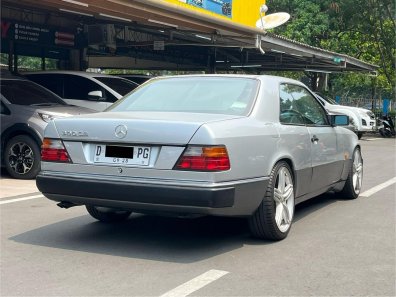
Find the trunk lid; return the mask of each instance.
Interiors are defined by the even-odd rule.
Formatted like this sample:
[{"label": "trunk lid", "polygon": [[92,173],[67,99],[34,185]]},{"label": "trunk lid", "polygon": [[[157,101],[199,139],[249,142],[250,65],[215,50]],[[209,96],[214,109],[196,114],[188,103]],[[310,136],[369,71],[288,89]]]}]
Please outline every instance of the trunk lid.
[{"label": "trunk lid", "polygon": [[[165,112],[105,112],[69,118],[58,119],[54,122],[57,130],[62,139],[67,140],[79,140],[85,142],[105,142],[143,144],[150,144],[185,145],[188,143],[200,126],[207,123],[235,119],[241,116],[210,114],[174,113]],[[116,129],[119,132],[117,137]]]}]

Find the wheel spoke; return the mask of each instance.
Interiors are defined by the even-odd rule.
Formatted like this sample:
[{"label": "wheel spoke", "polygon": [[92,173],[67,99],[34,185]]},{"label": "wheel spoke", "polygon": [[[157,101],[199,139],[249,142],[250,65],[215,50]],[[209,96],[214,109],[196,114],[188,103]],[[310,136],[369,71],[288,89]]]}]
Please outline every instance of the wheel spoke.
[{"label": "wheel spoke", "polygon": [[11,148],[9,152],[9,156],[12,157],[17,157],[17,155],[18,153],[14,151],[14,148]]},{"label": "wheel spoke", "polygon": [[356,173],[360,173],[359,174],[362,172],[363,168],[362,164],[360,162],[355,168]]},{"label": "wheel spoke", "polygon": [[25,158],[33,158],[33,150],[29,147],[24,153]]},{"label": "wheel spoke", "polygon": [[287,202],[292,195],[293,193],[293,186],[292,184],[288,184],[285,188],[284,192],[283,193],[283,201]]},{"label": "wheel spoke", "polygon": [[355,189],[356,191],[360,191],[362,182],[362,180],[359,175],[358,177],[357,175],[356,180],[356,184],[353,185],[355,185]]},{"label": "wheel spoke", "polygon": [[290,224],[291,222],[291,218],[289,210],[286,204],[285,206],[283,203],[283,219],[286,224]]},{"label": "wheel spoke", "polygon": [[281,204],[277,205],[276,210],[275,220],[279,228],[281,226],[283,215],[283,206],[284,205]]},{"label": "wheel spoke", "polygon": [[277,206],[279,204],[282,203],[282,194],[278,188],[274,188],[274,199],[276,203]]},{"label": "wheel spoke", "polygon": [[20,153],[24,153],[23,152],[25,145],[24,143],[19,143],[17,144],[18,148],[18,152]]},{"label": "wheel spoke", "polygon": [[279,171],[278,178],[278,188],[281,192],[282,193],[284,192],[285,184],[285,174],[286,176],[285,169],[283,168]]},{"label": "wheel spoke", "polygon": [[357,173],[356,175],[355,173],[353,176],[353,184],[354,188],[356,188],[358,177]]}]

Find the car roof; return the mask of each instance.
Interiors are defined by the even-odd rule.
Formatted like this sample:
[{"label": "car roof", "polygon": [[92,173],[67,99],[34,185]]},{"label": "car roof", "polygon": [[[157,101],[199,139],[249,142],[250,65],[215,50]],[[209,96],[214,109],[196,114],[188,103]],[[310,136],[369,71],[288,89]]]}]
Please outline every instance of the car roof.
[{"label": "car roof", "polygon": [[[305,86],[304,84],[296,80],[283,77],[279,76],[267,75],[257,75],[235,74],[187,74],[189,75],[162,76],[156,77],[151,78],[154,79],[165,79],[172,78],[205,77],[222,77],[243,78],[247,78],[256,79],[264,82],[281,83],[291,83]],[[28,72],[24,72],[23,75],[40,74],[71,74],[89,78],[98,77],[112,77],[112,78],[116,77],[120,79],[126,79],[120,76],[122,75],[117,76],[98,73],[79,71],[63,71],[56,70],[52,71],[44,71]]]},{"label": "car roof", "polygon": [[279,76],[267,75],[255,75],[235,74],[193,74],[189,75],[166,76],[155,77],[152,79],[164,79],[175,78],[180,77],[178,78],[209,77],[223,77],[228,78],[226,77],[235,78],[245,78],[256,79],[265,82],[270,83],[268,82],[275,83],[288,83],[297,84],[302,86],[306,86],[304,84],[296,80],[283,77]]},{"label": "car roof", "polygon": [[128,77],[143,78],[150,78],[155,77],[151,75],[139,74],[127,74],[117,73],[119,74],[114,74],[115,76]]},{"label": "car roof", "polygon": [[90,72],[78,71],[56,70],[53,70],[49,71],[41,71],[27,72],[23,72],[23,75],[27,75],[46,74],[68,74],[80,76],[88,78],[99,77],[109,77],[113,78],[116,77],[120,79],[123,79],[121,78],[116,76],[98,73]]}]

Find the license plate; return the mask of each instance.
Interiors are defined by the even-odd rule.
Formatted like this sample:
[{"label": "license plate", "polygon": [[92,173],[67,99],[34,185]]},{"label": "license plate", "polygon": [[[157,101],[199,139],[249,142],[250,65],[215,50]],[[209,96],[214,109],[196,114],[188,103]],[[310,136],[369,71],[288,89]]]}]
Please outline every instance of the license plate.
[{"label": "license plate", "polygon": [[94,163],[101,163],[123,165],[133,165],[148,166],[149,164],[151,149],[150,147],[138,146],[126,146],[104,145],[96,145],[95,148]]}]

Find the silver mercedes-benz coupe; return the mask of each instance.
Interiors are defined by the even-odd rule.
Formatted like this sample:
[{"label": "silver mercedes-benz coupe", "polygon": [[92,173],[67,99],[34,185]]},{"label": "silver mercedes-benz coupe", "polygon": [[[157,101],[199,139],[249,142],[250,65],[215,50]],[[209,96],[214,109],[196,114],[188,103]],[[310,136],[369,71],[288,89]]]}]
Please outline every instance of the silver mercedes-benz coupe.
[{"label": "silver mercedes-benz coupe", "polygon": [[78,205],[85,205],[90,215],[103,222],[125,221],[132,212],[162,214],[181,216],[210,215],[248,217],[252,236],[273,240],[280,240],[286,237],[291,227],[296,204],[328,191],[338,192],[339,196],[346,199],[357,198],[362,188],[363,162],[357,136],[343,127],[349,123],[348,116],[328,114],[310,90],[300,82],[282,77],[233,75],[194,75],[156,78],[130,93],[102,113],[53,120],[46,129],[42,149],[42,167],[37,179],[37,187],[48,198],[59,202],[58,206],[66,208]]}]

